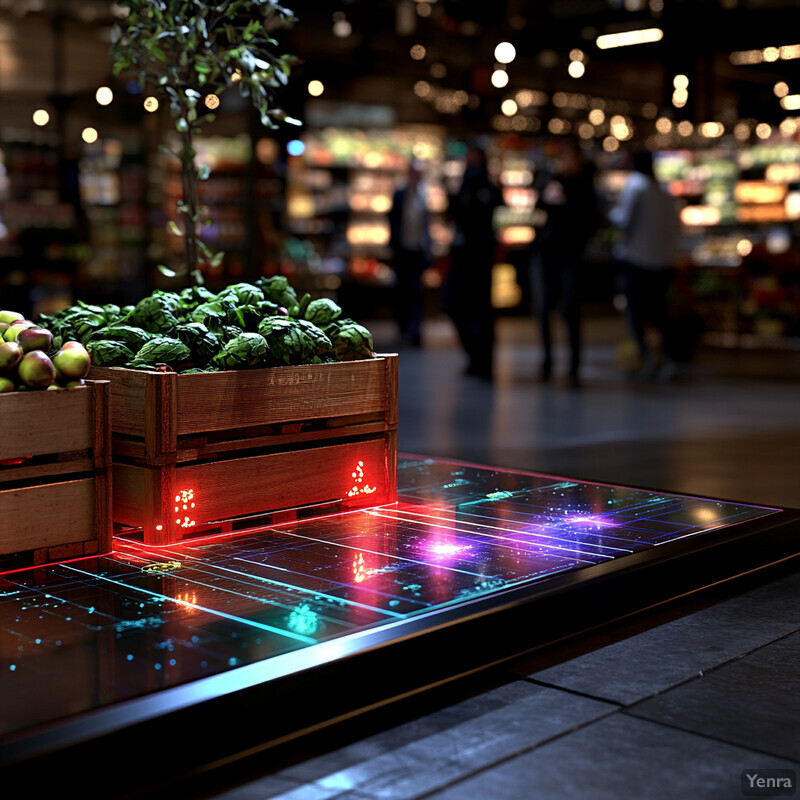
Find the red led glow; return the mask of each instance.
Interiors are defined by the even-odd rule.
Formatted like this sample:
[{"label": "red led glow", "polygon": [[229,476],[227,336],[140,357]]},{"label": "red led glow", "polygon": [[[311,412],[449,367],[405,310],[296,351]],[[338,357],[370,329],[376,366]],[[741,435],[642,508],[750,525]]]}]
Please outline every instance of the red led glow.
[{"label": "red led glow", "polygon": [[363,582],[368,575],[365,565],[364,557],[363,553],[359,553],[354,559],[352,566],[353,574],[355,583]]},{"label": "red led glow", "polygon": [[190,516],[191,509],[195,509],[195,494],[194,489],[188,489],[186,490],[179,490],[175,497],[175,501],[174,512],[178,515],[175,522],[176,525],[184,529],[196,526],[196,520]]},{"label": "red led glow", "polygon": [[372,487],[364,483],[365,474],[363,469],[364,465],[364,461],[358,461],[355,469],[352,473],[354,484],[347,494],[348,497],[354,497],[360,495],[367,495],[375,493],[378,487]]}]

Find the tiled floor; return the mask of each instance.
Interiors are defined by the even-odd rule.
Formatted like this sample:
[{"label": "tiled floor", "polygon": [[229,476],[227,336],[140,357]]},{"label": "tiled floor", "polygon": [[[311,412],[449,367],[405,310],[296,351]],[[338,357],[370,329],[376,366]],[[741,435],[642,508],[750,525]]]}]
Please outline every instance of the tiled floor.
[{"label": "tiled floor", "polygon": [[[741,798],[742,772],[800,768],[800,573],[791,561],[732,585],[723,585],[535,653],[454,686],[397,705],[235,765],[186,788],[192,797],[222,800],[361,798],[464,800],[491,798]],[[571,390],[558,376],[546,386],[536,380],[539,356],[533,326],[523,319],[501,324],[496,381],[491,384],[460,374],[465,362],[445,321],[429,325],[423,350],[400,350],[400,450],[601,481],[791,507],[800,507],[800,353],[789,351],[778,354],[700,352],[678,380],[667,385],[631,382],[617,366],[617,345],[623,334],[617,319],[589,324],[583,386]],[[395,350],[391,325],[374,324],[378,349]]]}]

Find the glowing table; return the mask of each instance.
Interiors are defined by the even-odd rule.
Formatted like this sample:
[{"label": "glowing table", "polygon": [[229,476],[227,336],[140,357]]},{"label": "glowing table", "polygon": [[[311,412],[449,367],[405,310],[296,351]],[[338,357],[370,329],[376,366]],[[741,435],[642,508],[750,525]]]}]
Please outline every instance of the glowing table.
[{"label": "glowing table", "polygon": [[[92,772],[127,747],[148,760],[148,781],[272,743],[358,711],[463,674],[653,603],[723,580],[799,550],[795,511],[411,457],[399,458],[397,504],[228,535],[196,539],[161,548],[118,538],[113,555],[0,575],[0,767],[10,772],[48,765],[48,771],[76,769],[91,752]],[[170,762],[158,759],[169,740]]]}]

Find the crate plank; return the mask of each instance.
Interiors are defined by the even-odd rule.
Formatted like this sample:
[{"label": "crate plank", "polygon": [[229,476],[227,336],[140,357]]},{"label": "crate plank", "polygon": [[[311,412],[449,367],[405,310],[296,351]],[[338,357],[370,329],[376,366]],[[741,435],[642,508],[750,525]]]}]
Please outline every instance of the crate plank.
[{"label": "crate plank", "polygon": [[178,435],[184,434],[336,416],[358,415],[385,408],[386,396],[384,359],[379,358],[372,360],[203,374],[178,375]]},{"label": "crate plank", "polygon": [[49,548],[94,538],[94,502],[95,482],[93,478],[0,491],[0,554],[7,554],[42,548]]},{"label": "crate plank", "polygon": [[8,459],[26,456],[35,456],[87,449],[92,446],[93,433],[91,407],[93,394],[89,387],[77,387],[73,389],[58,391],[29,391],[9,393],[0,396],[0,424],[2,432],[0,436],[0,459]]}]

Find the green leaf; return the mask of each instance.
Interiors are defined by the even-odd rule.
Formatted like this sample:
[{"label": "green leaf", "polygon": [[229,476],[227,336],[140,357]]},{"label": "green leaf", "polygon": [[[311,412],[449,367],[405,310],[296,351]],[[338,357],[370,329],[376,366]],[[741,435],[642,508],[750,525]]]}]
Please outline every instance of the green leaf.
[{"label": "green leaf", "polygon": [[205,282],[204,276],[200,270],[192,270],[191,275],[194,280],[196,284],[202,286]]},{"label": "green leaf", "polygon": [[188,132],[189,126],[185,118],[181,117],[176,122],[175,126],[177,131],[183,133]]},{"label": "green leaf", "polygon": [[203,164],[198,168],[197,174],[198,180],[207,180],[210,174],[210,168],[208,164]]},{"label": "green leaf", "polygon": [[169,220],[167,224],[170,232],[174,235],[179,237],[183,237],[184,233],[177,224],[174,220]]},{"label": "green leaf", "polygon": [[173,278],[177,277],[178,273],[162,264],[159,264],[157,268],[161,273],[167,277]]}]

